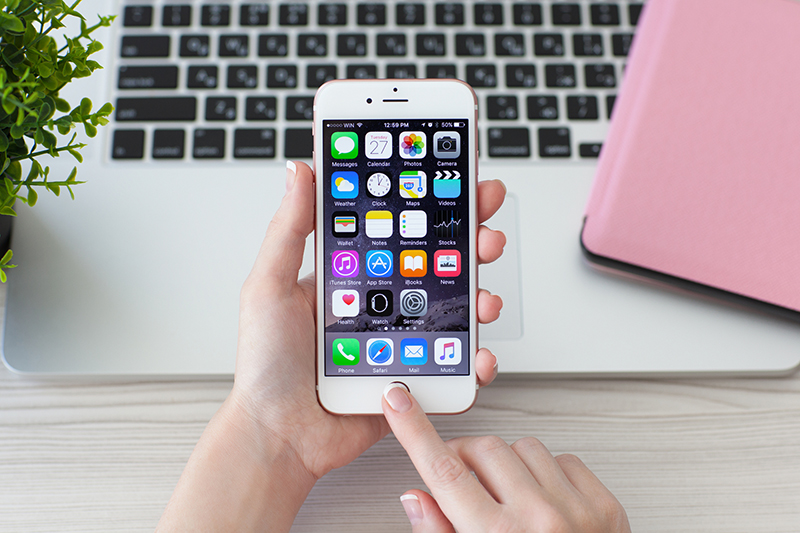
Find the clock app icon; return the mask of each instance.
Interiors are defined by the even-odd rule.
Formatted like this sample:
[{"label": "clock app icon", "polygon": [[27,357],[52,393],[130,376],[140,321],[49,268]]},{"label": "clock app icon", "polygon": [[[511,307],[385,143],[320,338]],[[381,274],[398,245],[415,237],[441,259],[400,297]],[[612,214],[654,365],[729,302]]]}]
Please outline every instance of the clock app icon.
[{"label": "clock app icon", "polygon": [[374,173],[367,178],[366,189],[368,196],[375,198],[379,198],[387,196],[391,190],[391,180],[386,174],[378,172],[379,173]]}]

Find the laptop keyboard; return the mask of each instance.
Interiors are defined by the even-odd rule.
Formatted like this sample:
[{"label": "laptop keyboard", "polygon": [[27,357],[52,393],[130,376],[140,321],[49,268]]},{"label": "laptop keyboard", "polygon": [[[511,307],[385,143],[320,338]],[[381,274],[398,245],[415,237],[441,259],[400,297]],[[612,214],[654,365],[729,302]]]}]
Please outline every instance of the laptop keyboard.
[{"label": "laptop keyboard", "polygon": [[479,97],[481,159],[574,160],[597,158],[604,139],[628,53],[643,4],[639,2],[514,2],[338,3],[317,1],[284,3],[125,3],[118,30],[113,101],[116,107],[110,152],[112,159],[133,161],[205,159],[230,161],[252,159],[311,158],[312,147],[311,124],[314,92],[325,81],[341,78],[459,78],[472,85]]}]

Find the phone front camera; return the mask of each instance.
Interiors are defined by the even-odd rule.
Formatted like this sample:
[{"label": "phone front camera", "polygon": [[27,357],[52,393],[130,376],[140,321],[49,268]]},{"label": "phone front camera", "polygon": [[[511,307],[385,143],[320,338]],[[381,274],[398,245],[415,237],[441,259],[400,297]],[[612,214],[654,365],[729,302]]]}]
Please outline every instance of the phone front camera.
[{"label": "phone front camera", "polygon": [[369,104],[373,103],[372,102],[372,99],[371,98],[367,98],[366,102]]},{"label": "phone front camera", "polygon": [[393,91],[396,92],[399,90],[395,87],[394,89],[393,87]]}]

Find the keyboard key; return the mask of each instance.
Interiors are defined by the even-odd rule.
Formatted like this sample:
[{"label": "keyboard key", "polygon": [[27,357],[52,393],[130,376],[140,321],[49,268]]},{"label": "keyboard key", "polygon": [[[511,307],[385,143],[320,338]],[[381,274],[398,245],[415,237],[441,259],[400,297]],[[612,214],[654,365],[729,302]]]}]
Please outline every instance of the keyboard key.
[{"label": "keyboard key", "polygon": [[311,128],[286,128],[285,133],[284,154],[287,159],[311,159],[313,151],[313,138]]},{"label": "keyboard key", "polygon": [[276,154],[275,143],[275,139],[276,133],[274,129],[268,128],[260,128],[258,129],[236,129],[234,133],[234,158],[274,158]]},{"label": "keyboard key", "polygon": [[490,157],[506,157],[525,158],[530,157],[530,147],[529,130],[526,128],[488,128],[488,153]]},{"label": "keyboard key", "polygon": [[275,97],[248,97],[245,102],[245,119],[249,121],[263,121],[267,120],[271,121],[277,119],[277,103]]},{"label": "keyboard key", "polygon": [[396,24],[399,26],[413,26],[411,25],[421,26],[425,24],[425,4],[418,3],[414,4],[398,3],[396,6]]},{"label": "keyboard key", "polygon": [[631,33],[624,33],[620,34],[612,34],[612,47],[614,56],[621,57],[626,57],[629,53],[630,47],[632,43],[634,35]]},{"label": "keyboard key", "polygon": [[138,129],[136,130],[118,130],[114,131],[112,146],[112,159],[142,159],[144,155],[144,130]]},{"label": "keyboard key", "polygon": [[187,77],[187,87],[195,89],[209,89],[216,88],[218,84],[218,66],[206,65],[204,66],[189,66]]},{"label": "keyboard key", "polygon": [[190,26],[191,22],[192,9],[192,5],[164,5],[162,12],[162,25],[166,27],[185,27]]},{"label": "keyboard key", "polygon": [[467,65],[466,70],[467,73],[466,78],[467,83],[474,87],[495,87],[497,84],[497,77],[495,64],[485,64],[483,65]]},{"label": "keyboard key", "polygon": [[482,34],[477,33],[473,34],[456,34],[456,54],[459,56],[484,56],[486,53],[485,36]]},{"label": "keyboard key", "polygon": [[267,67],[267,88],[293,88],[297,87],[297,67],[292,65],[271,65]]},{"label": "keyboard key", "polygon": [[304,96],[302,97],[288,97],[286,100],[286,120],[313,120],[313,96]]},{"label": "keyboard key", "polygon": [[219,44],[218,55],[221,57],[246,57],[249,53],[249,39],[247,35],[220,35],[219,40]]},{"label": "keyboard key", "polygon": [[512,88],[526,88],[535,87],[537,83],[535,64],[527,63],[525,64],[508,64],[506,67],[506,86]]},{"label": "keyboard key", "polygon": [[587,64],[585,67],[586,87],[616,87],[616,82],[615,70],[613,64]]},{"label": "keyboard key", "polygon": [[548,57],[564,55],[564,40],[563,35],[559,34],[543,33],[538,33],[534,35],[534,51],[535,55]]},{"label": "keyboard key", "polygon": [[318,34],[298,34],[298,55],[302,57],[308,57],[312,56],[323,57],[327,55],[328,51],[327,38],[327,34]]},{"label": "keyboard key", "polygon": [[608,95],[606,98],[607,117],[609,120],[612,118],[612,114],[616,98],[616,95]]},{"label": "keyboard key", "polygon": [[504,120],[513,120],[518,118],[518,105],[516,96],[487,96],[487,116],[489,119]]},{"label": "keyboard key", "polygon": [[181,159],[184,157],[185,131],[182,129],[158,129],[154,131],[153,140],[152,155],[153,159]]},{"label": "keyboard key", "polygon": [[225,129],[207,129],[203,128],[194,130],[194,134],[193,157],[200,159],[220,159],[224,158],[225,150]]},{"label": "keyboard key", "polygon": [[347,24],[347,4],[320,4],[318,7],[318,24],[321,26],[343,26]]},{"label": "keyboard key", "polygon": [[382,4],[358,4],[357,9],[357,21],[358,25],[375,26],[382,26],[386,24],[386,6]]},{"label": "keyboard key", "polygon": [[568,128],[563,127],[561,128],[539,128],[538,133],[538,137],[539,157],[546,158],[567,158],[571,157],[571,147],[570,132]]},{"label": "keyboard key", "polygon": [[577,87],[575,68],[573,65],[565,64],[553,64],[545,66],[545,78],[547,87]]},{"label": "keyboard key", "polygon": [[329,65],[307,65],[306,78],[308,88],[317,88],[326,82],[337,78],[337,69],[336,65],[331,64]]},{"label": "keyboard key", "polygon": [[521,56],[525,55],[524,35],[517,33],[499,33],[495,35],[495,55],[500,56]]},{"label": "keyboard key", "polygon": [[598,158],[602,147],[602,143],[581,143],[579,146],[579,153],[580,157],[585,158]]},{"label": "keyboard key", "polygon": [[121,57],[168,57],[170,53],[170,37],[165,35],[149,35],[133,36],[129,35],[122,38],[121,53]]},{"label": "keyboard key", "polygon": [[376,65],[347,65],[347,79],[373,79],[377,78],[377,69]]},{"label": "keyboard key", "polygon": [[288,50],[288,35],[284,34],[263,34],[259,36],[259,42],[258,55],[261,57],[283,57],[287,56]]},{"label": "keyboard key", "polygon": [[337,38],[337,54],[341,57],[361,57],[366,55],[367,51],[367,39],[366,34],[357,34],[349,33],[347,34],[339,34]]},{"label": "keyboard key", "polygon": [[118,89],[166,89],[177,88],[178,78],[178,67],[174,66],[123,66],[119,68]]},{"label": "keyboard key", "polygon": [[124,10],[123,21],[123,26],[128,27],[148,27],[152,25],[153,10],[152,6],[140,6],[126,6]]},{"label": "keyboard key", "polygon": [[231,121],[236,119],[236,97],[209,97],[206,101],[206,113],[205,118],[209,121]]},{"label": "keyboard key", "polygon": [[575,56],[602,56],[604,52],[601,34],[581,34],[577,33],[573,35],[573,48]]},{"label": "keyboard key", "polygon": [[502,4],[496,3],[480,3],[474,5],[474,21],[476,25],[503,25],[503,8]]},{"label": "keyboard key", "polygon": [[644,4],[640,3],[633,3],[628,6],[630,24],[633,26],[637,26]]},{"label": "keyboard key", "polygon": [[196,97],[143,97],[141,98],[118,98],[115,107],[115,121],[194,121],[196,117]]},{"label": "keyboard key", "polygon": [[308,6],[305,4],[281,4],[279,7],[279,24],[282,26],[306,26],[308,23]]},{"label": "keyboard key", "polygon": [[209,54],[209,35],[183,35],[180,40],[180,50],[179,52],[181,57],[207,57]]},{"label": "keyboard key", "polygon": [[462,4],[448,3],[438,3],[435,5],[436,25],[438,26],[447,25],[464,25],[464,7]]},{"label": "keyboard key", "polygon": [[417,77],[416,65],[412,64],[388,64],[386,67],[386,77],[390,79],[412,79]]},{"label": "keyboard key", "polygon": [[567,115],[570,120],[597,120],[599,117],[597,96],[567,96]]},{"label": "keyboard key", "polygon": [[201,22],[202,26],[214,26],[216,27],[229,26],[230,22],[230,6],[220,4],[218,5],[206,5],[202,6],[201,17]]},{"label": "keyboard key", "polygon": [[456,71],[456,65],[452,64],[430,64],[426,66],[426,78],[453,79],[457,78]]},{"label": "keyboard key", "polygon": [[590,5],[591,21],[592,25],[601,26],[616,26],[620,24],[620,17],[618,4],[598,3]]},{"label": "keyboard key", "polygon": [[434,56],[444,56],[446,52],[446,44],[445,35],[441,33],[421,33],[416,35],[416,55],[421,57]]},{"label": "keyboard key", "polygon": [[551,6],[552,10],[552,21],[553,25],[566,26],[577,26],[581,25],[581,12],[579,4],[558,3]]},{"label": "keyboard key", "polygon": [[266,4],[243,4],[240,8],[240,25],[245,26],[269,26],[270,5]]},{"label": "keyboard key", "polygon": [[528,119],[533,120],[557,120],[559,115],[558,110],[558,101],[556,95],[538,95],[527,97]]},{"label": "keyboard key", "polygon": [[405,34],[395,33],[390,34],[378,34],[376,37],[376,47],[378,56],[405,56],[407,52],[406,39]]},{"label": "keyboard key", "polygon": [[541,25],[543,20],[542,17],[542,10],[541,5],[530,3],[517,3],[513,5],[514,20],[514,24],[527,26],[532,25]]},{"label": "keyboard key", "polygon": [[256,66],[252,65],[229,65],[227,71],[227,88],[240,88],[253,89],[258,86],[258,70]]}]

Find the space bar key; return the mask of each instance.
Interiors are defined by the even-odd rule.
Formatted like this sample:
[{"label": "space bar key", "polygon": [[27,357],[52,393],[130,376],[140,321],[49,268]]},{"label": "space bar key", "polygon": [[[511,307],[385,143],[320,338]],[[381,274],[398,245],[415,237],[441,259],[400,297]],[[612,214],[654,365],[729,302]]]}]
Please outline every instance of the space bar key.
[{"label": "space bar key", "polygon": [[135,98],[117,98],[115,117],[118,122],[129,121],[195,121],[197,103],[195,97],[139,97]]}]

